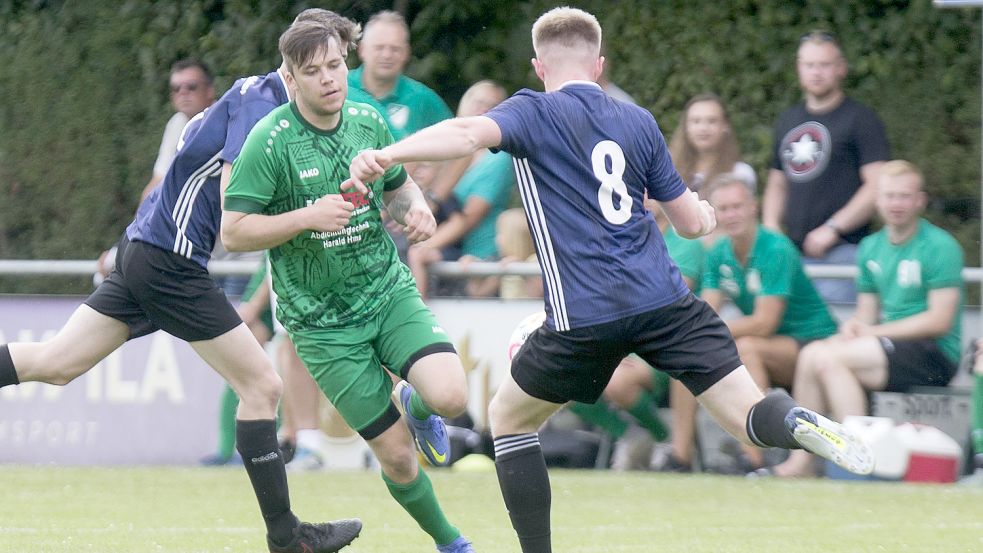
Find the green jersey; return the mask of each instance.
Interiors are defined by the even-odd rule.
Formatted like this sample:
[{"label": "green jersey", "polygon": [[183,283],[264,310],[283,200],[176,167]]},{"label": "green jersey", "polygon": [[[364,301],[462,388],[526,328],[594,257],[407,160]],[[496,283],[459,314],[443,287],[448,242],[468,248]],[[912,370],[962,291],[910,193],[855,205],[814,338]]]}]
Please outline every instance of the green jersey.
[{"label": "green jersey", "polygon": [[384,98],[375,98],[363,87],[362,80],[364,67],[361,66],[349,72],[348,77],[349,90],[348,95],[349,99],[381,107],[394,137],[399,139],[453,116],[446,104],[436,93],[424,84],[403,75],[398,77],[393,90]]},{"label": "green jersey", "polygon": [[798,250],[787,237],[758,225],[756,238],[748,257],[746,265],[740,263],[735,256],[731,239],[725,236],[717,241],[708,252],[703,284],[705,289],[719,289],[729,296],[741,312],[747,315],[753,314],[755,299],[760,296],[782,296],[786,301],[786,309],[776,334],[803,340],[829,337],[836,332],[837,326],[827,307],[803,269]]},{"label": "green jersey", "polygon": [[[277,318],[288,331],[345,326],[363,321],[374,314],[383,302],[383,297],[398,284],[413,284],[408,268],[399,261],[395,246],[384,228],[380,214],[382,192],[400,187],[406,180],[406,171],[399,165],[393,165],[379,181],[369,184],[376,199],[372,201],[354,190],[343,194],[355,207],[348,225],[337,232],[305,231],[269,251],[274,289],[278,297]],[[325,195],[341,193],[340,184],[348,178],[350,162],[361,150],[382,148],[394,142],[383,118],[372,106],[346,101],[337,127],[329,131],[318,129],[302,118],[294,102],[277,108],[254,126],[234,164],[230,182],[225,194],[225,210],[276,216],[310,205]]]},{"label": "green jersey", "polygon": [[704,268],[705,251],[702,242],[698,239],[692,240],[686,239],[678,235],[671,226],[668,226],[663,234],[670,258],[675,262],[683,276],[692,280],[694,284],[693,294],[698,294],[701,288],[702,275]]},{"label": "green jersey", "polygon": [[908,317],[928,310],[928,293],[935,289],[955,287],[960,288],[960,306],[956,311],[949,333],[935,340],[939,347],[949,359],[958,364],[960,354],[962,295],[963,283],[961,273],[963,266],[963,255],[961,247],[949,233],[922,219],[915,234],[902,244],[892,244],[885,228],[867,237],[860,242],[857,260],[859,271],[857,282],[858,292],[878,294],[881,306],[881,315],[884,321],[892,321]]}]

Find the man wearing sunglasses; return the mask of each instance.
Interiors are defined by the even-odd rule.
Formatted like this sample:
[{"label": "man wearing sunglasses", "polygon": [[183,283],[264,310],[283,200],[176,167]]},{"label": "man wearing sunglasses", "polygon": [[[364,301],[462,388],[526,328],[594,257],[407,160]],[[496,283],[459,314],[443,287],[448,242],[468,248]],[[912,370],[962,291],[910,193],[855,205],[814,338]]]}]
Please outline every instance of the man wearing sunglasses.
[{"label": "man wearing sunglasses", "polygon": [[[891,156],[883,124],[872,109],[846,96],[842,87],[848,68],[841,46],[833,35],[824,31],[812,31],[802,36],[798,45],[796,67],[804,101],[789,108],[780,115],[775,127],[775,143],[772,162],[763,199],[762,219],[766,227],[784,231],[802,252],[804,263],[854,264],[859,241],[870,232],[869,224],[874,212],[875,183],[880,166]],[[853,303],[857,294],[850,280],[820,279],[815,284],[821,296],[830,303]]]},{"label": "man wearing sunglasses", "polygon": [[184,127],[191,118],[215,102],[215,93],[212,74],[206,65],[197,59],[185,58],[174,63],[170,69],[169,86],[171,103],[175,111],[165,127],[157,158],[154,164],[152,177],[141,195],[141,202],[163,178],[176,152],[178,141]]}]

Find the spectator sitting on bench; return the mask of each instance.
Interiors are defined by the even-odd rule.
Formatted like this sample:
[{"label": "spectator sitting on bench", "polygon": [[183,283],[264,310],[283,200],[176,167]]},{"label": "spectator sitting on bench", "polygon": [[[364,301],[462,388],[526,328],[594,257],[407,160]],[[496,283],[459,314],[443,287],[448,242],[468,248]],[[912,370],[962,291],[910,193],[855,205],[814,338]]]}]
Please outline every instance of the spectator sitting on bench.
[{"label": "spectator sitting on bench", "polygon": [[[867,414],[867,391],[907,392],[912,386],[946,386],[955,374],[960,354],[960,316],[963,300],[963,253],[958,243],[950,234],[920,217],[927,203],[921,171],[909,162],[897,160],[885,163],[877,181],[876,208],[885,225],[880,231],[863,239],[858,247],[857,312],[841,325],[838,333],[829,339],[808,345],[800,354],[794,384],[794,398],[803,406],[833,415],[839,420],[846,416]],[[815,476],[814,456],[802,450],[795,450],[787,461],[771,469],[776,476]]]},{"label": "spectator sitting on bench", "polygon": [[[758,223],[758,205],[752,190],[743,179],[733,174],[724,174],[716,177],[707,185],[706,196],[716,212],[721,238],[708,250],[704,267],[702,298],[719,313],[726,299],[731,300],[743,315],[725,321],[735,339],[740,358],[759,387],[764,391],[773,386],[791,388],[798,358],[803,347],[812,341],[827,338],[836,332],[837,326],[827,306],[804,271],[799,253],[790,239]],[[744,445],[743,470],[751,470],[764,465],[763,449]],[[685,425],[692,430],[694,422]],[[679,421],[674,420],[674,432]],[[695,408],[689,415],[695,417]]]}]

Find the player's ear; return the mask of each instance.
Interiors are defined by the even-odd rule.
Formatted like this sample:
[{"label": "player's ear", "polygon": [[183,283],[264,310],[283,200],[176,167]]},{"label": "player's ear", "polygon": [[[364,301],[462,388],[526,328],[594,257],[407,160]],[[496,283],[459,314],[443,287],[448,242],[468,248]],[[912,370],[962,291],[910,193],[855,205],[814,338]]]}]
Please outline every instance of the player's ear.
[{"label": "player's ear", "polygon": [[545,74],[542,63],[536,58],[532,58],[531,61],[533,67],[536,74],[539,79],[545,81]]},{"label": "player's ear", "polygon": [[601,76],[603,74],[605,58],[604,56],[599,56],[596,63],[594,70],[594,80],[597,81]]}]

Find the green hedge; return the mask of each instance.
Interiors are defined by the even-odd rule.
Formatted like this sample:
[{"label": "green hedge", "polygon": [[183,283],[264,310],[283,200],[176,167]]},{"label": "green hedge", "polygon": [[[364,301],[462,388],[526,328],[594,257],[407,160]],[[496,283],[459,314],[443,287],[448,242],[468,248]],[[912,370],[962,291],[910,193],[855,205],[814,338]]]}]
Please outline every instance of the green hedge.
[{"label": "green hedge", "polygon": [[[276,39],[295,14],[309,5],[325,5],[363,22],[373,12],[394,5],[389,2],[312,3],[269,0],[84,2],[35,0],[0,2],[0,179],[0,258],[92,258],[112,243],[132,217],[139,191],[148,179],[163,125],[169,116],[166,76],[171,61],[186,55],[198,55],[213,67],[222,91],[238,76],[266,71],[277,64]],[[886,123],[894,154],[923,166],[935,201],[929,217],[954,232],[965,246],[968,265],[979,265],[980,111],[980,15],[978,10],[938,10],[930,2],[817,0],[806,2],[711,2],[623,0],[617,3],[598,0],[572,3],[596,13],[604,27],[611,78],[655,114],[667,135],[675,127],[681,106],[696,92],[715,91],[727,100],[746,157],[763,179],[770,155],[772,123],[780,111],[800,98],[793,67],[795,46],[802,33],[819,26],[840,36],[850,63],[849,94],[874,107]],[[433,86],[453,106],[470,82],[494,77],[513,89],[538,86],[528,61],[533,55],[528,32],[536,15],[556,4],[539,0],[528,2],[434,0],[395,2],[405,8],[413,33],[414,61],[408,73]],[[86,291],[88,282],[31,283],[0,280],[0,291]]]}]

